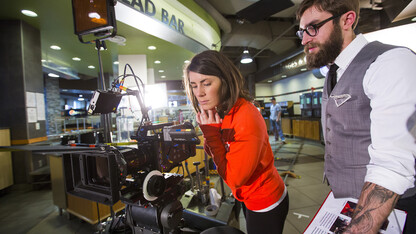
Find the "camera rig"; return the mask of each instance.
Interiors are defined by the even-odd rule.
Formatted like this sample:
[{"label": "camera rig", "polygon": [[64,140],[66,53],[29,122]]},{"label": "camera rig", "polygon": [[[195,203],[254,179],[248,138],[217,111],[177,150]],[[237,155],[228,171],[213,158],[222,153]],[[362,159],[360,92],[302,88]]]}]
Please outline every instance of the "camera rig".
[{"label": "camera rig", "polygon": [[[133,139],[137,141],[136,147],[118,147],[107,145],[96,145],[94,150],[64,154],[63,159],[66,190],[69,194],[111,206],[120,200],[126,205],[126,224],[132,228],[134,233],[166,233],[176,229],[182,217],[183,204],[178,200],[185,192],[185,186],[183,182],[183,175],[169,172],[174,168],[182,166],[183,161],[196,154],[196,147],[200,142],[192,124],[188,122],[177,125],[171,123],[153,124],[149,121],[148,108],[144,106],[144,96],[136,79],[140,80],[133,72],[132,76],[135,78],[138,90],[133,90],[123,87],[124,78],[129,75],[124,74],[123,78],[114,82],[111,91],[97,91],[93,94],[88,113],[94,113],[107,114],[116,110],[122,95],[135,95],[140,105],[142,114],[142,120]],[[144,91],[144,83],[141,87]]]},{"label": "camera rig", "polygon": [[181,162],[196,154],[196,146],[200,142],[191,123],[187,122],[181,125],[165,124],[141,126],[140,134],[137,138],[137,148],[107,146],[99,146],[96,151],[90,151],[66,154],[63,155],[66,189],[69,194],[108,205],[113,205],[120,199],[125,205],[130,227],[164,233],[163,230],[172,230],[177,227],[182,216],[182,204],[177,200],[185,193],[185,186],[182,182],[183,175],[174,173],[169,173],[174,167],[182,166]]}]

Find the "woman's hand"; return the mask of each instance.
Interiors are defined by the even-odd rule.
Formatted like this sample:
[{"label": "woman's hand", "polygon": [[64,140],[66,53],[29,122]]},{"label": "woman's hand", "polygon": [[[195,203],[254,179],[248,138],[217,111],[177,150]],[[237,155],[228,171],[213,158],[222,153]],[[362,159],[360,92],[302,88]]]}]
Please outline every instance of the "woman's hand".
[{"label": "woman's hand", "polygon": [[196,120],[200,125],[209,124],[215,124],[222,123],[222,120],[217,112],[216,112],[214,108],[213,110],[202,110],[202,112],[198,112],[196,116]]}]

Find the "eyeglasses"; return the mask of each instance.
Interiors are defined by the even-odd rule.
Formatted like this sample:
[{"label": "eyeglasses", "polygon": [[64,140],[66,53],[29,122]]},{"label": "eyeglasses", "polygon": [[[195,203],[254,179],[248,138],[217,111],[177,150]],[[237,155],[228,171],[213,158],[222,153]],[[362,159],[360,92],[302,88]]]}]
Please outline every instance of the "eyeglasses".
[{"label": "eyeglasses", "polygon": [[297,36],[302,40],[303,40],[303,35],[305,31],[309,36],[314,37],[318,34],[318,29],[323,26],[323,25],[331,20],[335,19],[341,16],[342,14],[334,16],[333,16],[316,24],[309,25],[304,29],[299,29],[296,33]]}]

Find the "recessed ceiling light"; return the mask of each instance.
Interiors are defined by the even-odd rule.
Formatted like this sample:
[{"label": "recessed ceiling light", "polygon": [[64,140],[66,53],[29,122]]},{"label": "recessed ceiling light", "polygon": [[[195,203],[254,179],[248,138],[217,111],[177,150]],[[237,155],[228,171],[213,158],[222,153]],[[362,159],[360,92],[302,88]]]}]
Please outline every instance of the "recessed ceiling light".
[{"label": "recessed ceiling light", "polygon": [[157,72],[163,73],[164,71],[165,70],[160,70]]},{"label": "recessed ceiling light", "polygon": [[72,60],[76,61],[80,61],[82,60],[78,57],[73,57]]},{"label": "recessed ceiling light", "polygon": [[79,97],[83,97],[83,95],[81,94],[79,94]]},{"label": "recessed ceiling light", "polygon": [[84,101],[84,98],[78,98],[78,101]]},{"label": "recessed ceiling light", "polygon": [[157,60],[153,62],[156,64],[160,64],[162,62],[158,60]]},{"label": "recessed ceiling light", "polygon": [[54,73],[48,73],[48,76],[51,77],[57,78],[60,76]]},{"label": "recessed ceiling light", "polygon": [[38,16],[35,12],[28,10],[21,10],[21,13],[27,16],[32,17],[37,17]]},{"label": "recessed ceiling light", "polygon": [[89,65],[88,68],[90,69],[94,69],[96,67],[92,65]]},{"label": "recessed ceiling light", "polygon": [[118,65],[119,63],[120,62],[116,61],[112,63],[115,65]]},{"label": "recessed ceiling light", "polygon": [[272,81],[273,80],[268,80],[268,83],[271,83]]},{"label": "recessed ceiling light", "polygon": [[185,60],[184,63],[190,63],[190,61],[189,60]]},{"label": "recessed ceiling light", "polygon": [[61,50],[61,47],[60,47],[56,45],[54,45],[50,46],[51,49],[56,50]]},{"label": "recessed ceiling light", "polygon": [[156,47],[154,46],[148,46],[148,49],[151,50],[156,50]]},{"label": "recessed ceiling light", "polygon": [[161,76],[162,79],[166,78],[166,76]]}]

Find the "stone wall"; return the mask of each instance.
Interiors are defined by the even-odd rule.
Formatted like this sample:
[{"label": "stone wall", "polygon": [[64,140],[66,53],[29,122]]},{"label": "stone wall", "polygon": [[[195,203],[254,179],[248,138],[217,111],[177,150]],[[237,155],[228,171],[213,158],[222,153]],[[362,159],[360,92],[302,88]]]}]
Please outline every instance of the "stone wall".
[{"label": "stone wall", "polygon": [[61,108],[60,98],[59,78],[54,78],[48,77],[45,73],[44,78],[44,82],[46,102],[46,107],[47,131],[47,135],[62,133],[62,122],[57,119],[61,117],[62,106]]}]

